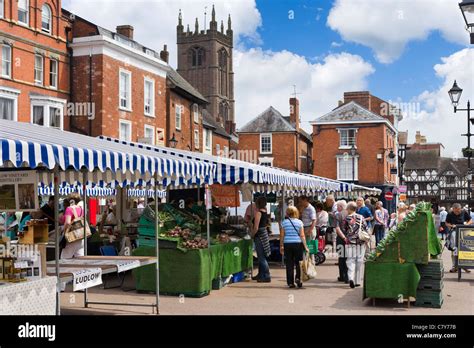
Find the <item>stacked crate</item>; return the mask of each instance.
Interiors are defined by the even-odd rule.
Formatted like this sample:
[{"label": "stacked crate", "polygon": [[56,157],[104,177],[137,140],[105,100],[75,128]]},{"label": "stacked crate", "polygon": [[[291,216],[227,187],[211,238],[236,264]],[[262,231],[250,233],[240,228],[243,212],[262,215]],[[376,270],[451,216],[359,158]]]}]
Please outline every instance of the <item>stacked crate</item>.
[{"label": "stacked crate", "polygon": [[436,259],[430,260],[427,265],[418,264],[417,267],[421,277],[420,281],[418,285],[415,305],[422,307],[441,308],[443,301],[443,282],[444,270],[442,260]]}]

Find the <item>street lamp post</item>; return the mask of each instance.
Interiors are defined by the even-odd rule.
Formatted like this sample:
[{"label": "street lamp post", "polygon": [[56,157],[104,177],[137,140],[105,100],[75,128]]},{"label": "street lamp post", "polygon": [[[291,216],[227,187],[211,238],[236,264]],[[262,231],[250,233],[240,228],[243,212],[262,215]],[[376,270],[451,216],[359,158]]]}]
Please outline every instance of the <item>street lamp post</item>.
[{"label": "street lamp post", "polygon": [[470,34],[470,43],[474,45],[474,0],[463,0],[459,5],[464,20],[466,24],[466,29]]},{"label": "street lamp post", "polygon": [[454,108],[454,114],[458,111],[467,111],[467,134],[461,134],[467,137],[467,149],[465,149],[465,153],[468,160],[468,204],[470,208],[472,207],[471,203],[472,197],[472,176],[471,159],[472,155],[471,142],[471,136],[473,135],[471,132],[471,121],[474,125],[474,119],[471,119],[470,115],[470,111],[474,109],[470,109],[470,101],[468,100],[466,109],[459,109],[458,106],[461,95],[463,90],[458,86],[456,80],[451,88],[448,93],[450,97],[452,104]]},{"label": "street lamp post", "polygon": [[175,133],[173,133],[173,135],[171,139],[169,141],[169,146],[174,149],[175,148],[176,148],[178,142],[175,137]]}]

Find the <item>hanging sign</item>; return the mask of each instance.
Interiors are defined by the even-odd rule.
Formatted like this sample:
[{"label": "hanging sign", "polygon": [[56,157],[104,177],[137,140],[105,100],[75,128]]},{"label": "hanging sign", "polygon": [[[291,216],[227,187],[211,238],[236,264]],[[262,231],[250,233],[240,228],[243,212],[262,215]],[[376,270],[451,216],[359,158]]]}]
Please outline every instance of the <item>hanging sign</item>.
[{"label": "hanging sign", "polygon": [[240,207],[239,192],[239,187],[234,185],[225,185],[215,184],[210,186],[210,188],[215,205],[219,207]]},{"label": "hanging sign", "polygon": [[400,185],[398,188],[398,192],[401,193],[406,193],[407,191],[407,186],[405,185]]},{"label": "hanging sign", "polygon": [[405,194],[400,194],[399,196],[399,200],[403,202],[407,200],[407,195]]},{"label": "hanging sign", "polygon": [[67,269],[62,268],[61,271],[63,273],[72,273],[73,277],[73,291],[77,291],[82,290],[96,286],[102,284],[102,268],[73,269]]},{"label": "hanging sign", "polygon": [[457,226],[458,251],[458,263],[459,267],[474,267],[474,227],[468,226]]},{"label": "hanging sign", "polygon": [[0,210],[9,212],[16,211],[31,211],[38,210],[37,179],[37,175],[36,171],[9,171],[5,172],[0,172]]}]

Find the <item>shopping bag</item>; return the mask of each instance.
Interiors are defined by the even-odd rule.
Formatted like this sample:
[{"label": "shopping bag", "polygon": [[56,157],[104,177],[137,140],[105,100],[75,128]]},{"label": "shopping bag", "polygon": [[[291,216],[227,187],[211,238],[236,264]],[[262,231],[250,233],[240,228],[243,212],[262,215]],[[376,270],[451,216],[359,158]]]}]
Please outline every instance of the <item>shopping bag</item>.
[{"label": "shopping bag", "polygon": [[300,263],[302,281],[306,281],[310,279],[314,279],[317,275],[317,272],[311,256],[307,253],[304,258]]}]

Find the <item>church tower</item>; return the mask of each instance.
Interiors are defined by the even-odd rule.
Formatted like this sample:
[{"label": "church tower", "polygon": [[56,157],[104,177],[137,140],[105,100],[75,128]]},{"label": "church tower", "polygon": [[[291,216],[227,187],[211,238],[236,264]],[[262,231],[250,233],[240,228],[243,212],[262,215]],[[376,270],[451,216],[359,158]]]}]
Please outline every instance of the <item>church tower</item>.
[{"label": "church tower", "polygon": [[227,27],[224,31],[224,22],[221,21],[219,30],[214,7],[213,5],[209,28],[200,29],[197,17],[192,31],[189,25],[184,29],[181,11],[180,9],[177,30],[178,73],[194,86],[210,103],[207,107],[208,112],[230,133],[235,132],[234,103],[233,43],[233,33],[230,14],[227,23]]}]

